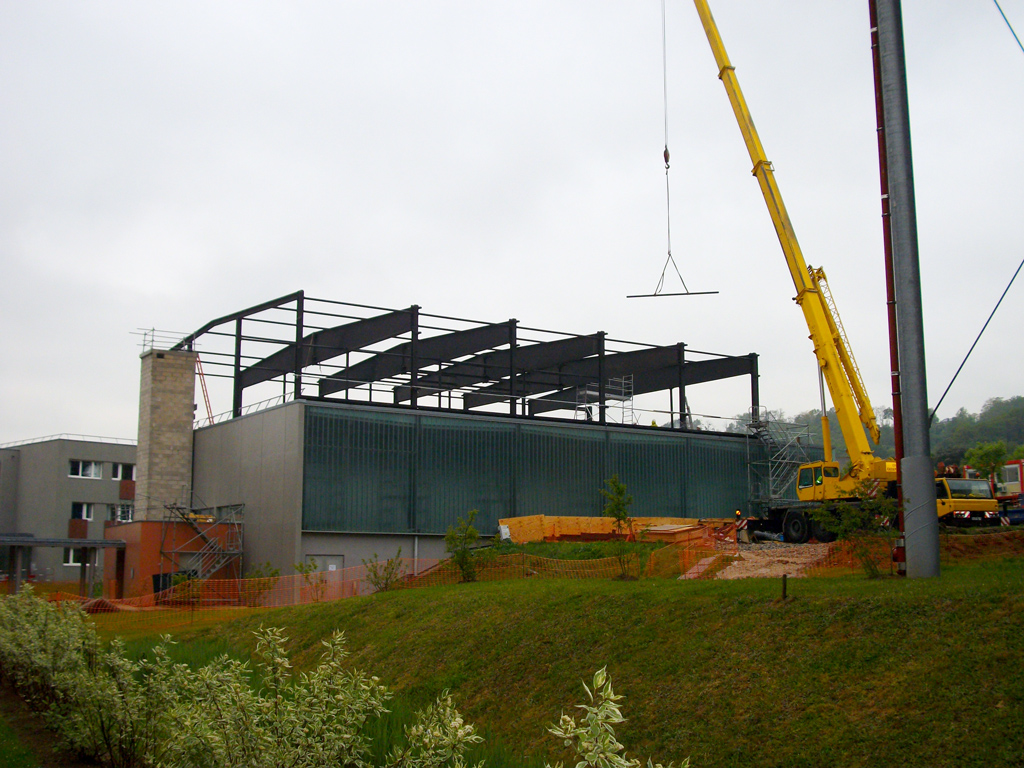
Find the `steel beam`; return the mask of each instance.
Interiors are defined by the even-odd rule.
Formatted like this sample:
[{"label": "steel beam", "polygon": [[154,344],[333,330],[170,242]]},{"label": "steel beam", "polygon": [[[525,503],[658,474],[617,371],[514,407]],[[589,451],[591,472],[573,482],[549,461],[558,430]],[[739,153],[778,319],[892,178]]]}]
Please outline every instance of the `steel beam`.
[{"label": "steel beam", "polygon": [[[418,340],[416,347],[416,360],[413,362],[413,346],[411,342],[402,343],[322,379],[320,383],[320,394],[325,395],[355,387],[370,381],[378,381],[451,360],[508,343],[509,333],[507,323],[493,324]],[[413,383],[405,387],[396,388],[395,394],[396,402],[412,398]],[[417,388],[427,389],[426,383],[429,377],[420,377],[416,383]]]},{"label": "steel beam", "polygon": [[304,295],[304,291],[298,291],[218,318],[207,323],[199,329],[184,338],[172,347],[170,351],[185,350],[191,350],[194,342],[198,337],[218,326],[239,319],[301,299]]},{"label": "steel beam", "polygon": [[[638,371],[627,371],[626,375],[633,374],[633,396],[654,392],[663,391],[679,385],[685,386],[715,381],[738,376],[751,375],[756,380],[757,370],[756,355],[740,357],[718,358],[708,360],[686,362],[682,368],[675,365],[654,370]],[[575,394],[578,387],[568,387],[552,393],[531,399],[529,403],[529,411],[531,415],[568,408],[570,402],[574,408],[576,401]],[[619,356],[608,356],[608,362]],[[676,347],[669,348],[675,353]]]},{"label": "steel beam", "polygon": [[[420,386],[447,389],[467,387],[483,382],[496,382],[508,376],[513,368],[521,375],[529,371],[556,366],[561,363],[598,353],[597,335],[570,338],[516,347],[514,354],[509,350],[499,350],[456,363],[438,372],[428,374],[420,379]],[[489,403],[508,399],[511,391],[507,380],[502,383],[504,389],[495,397],[488,397],[484,402]],[[395,389],[396,402],[401,402],[408,399],[408,386],[400,386]],[[516,397],[524,394],[516,385]]]},{"label": "steel beam", "polygon": [[317,331],[303,337],[300,345],[301,353],[296,360],[296,345],[291,343],[244,370],[241,377],[242,387],[248,387],[309,366],[318,364],[410,331],[412,308],[389,313]]}]

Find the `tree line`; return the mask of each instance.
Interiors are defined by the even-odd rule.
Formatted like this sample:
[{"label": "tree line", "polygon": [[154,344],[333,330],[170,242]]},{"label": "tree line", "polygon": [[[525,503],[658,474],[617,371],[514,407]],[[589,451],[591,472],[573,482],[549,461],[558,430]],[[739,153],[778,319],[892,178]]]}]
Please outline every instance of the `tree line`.
[{"label": "tree line", "polygon": [[[1003,443],[1007,458],[1024,458],[1024,395],[1008,398],[992,398],[986,402],[979,413],[973,414],[962,408],[949,419],[934,418],[930,430],[932,458],[935,463],[959,465],[965,463],[966,453],[983,445]],[[772,412],[772,419],[805,427],[812,441],[818,445],[822,445],[821,409],[812,409],[789,417],[781,412]],[[877,456],[890,457],[895,455],[892,408],[876,408],[875,412],[880,431],[880,441],[875,451]],[[834,409],[828,408],[828,415],[835,459],[841,463],[849,460]],[[743,414],[735,417],[726,430],[732,432],[746,432],[747,415]]]}]

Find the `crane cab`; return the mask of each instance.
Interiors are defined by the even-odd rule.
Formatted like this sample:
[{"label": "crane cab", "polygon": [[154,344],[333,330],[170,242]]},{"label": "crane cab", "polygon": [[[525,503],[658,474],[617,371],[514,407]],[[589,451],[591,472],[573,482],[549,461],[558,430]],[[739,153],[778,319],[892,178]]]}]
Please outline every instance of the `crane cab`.
[{"label": "crane cab", "polygon": [[797,479],[797,495],[800,500],[805,502],[832,500],[840,498],[844,495],[839,488],[840,470],[838,462],[827,462],[823,461],[801,465]]},{"label": "crane cab", "polygon": [[949,478],[944,477],[935,479],[938,517],[946,524],[997,524],[999,520],[998,503],[993,495],[991,486],[987,480],[966,478]]}]

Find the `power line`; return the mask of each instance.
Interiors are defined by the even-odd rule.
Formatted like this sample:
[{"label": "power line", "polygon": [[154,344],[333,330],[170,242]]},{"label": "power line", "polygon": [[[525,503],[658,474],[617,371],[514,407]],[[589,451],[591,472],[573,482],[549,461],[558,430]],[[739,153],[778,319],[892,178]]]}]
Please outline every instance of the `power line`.
[{"label": "power line", "polygon": [[1004,21],[1010,30],[1019,47],[1024,53],[1024,44],[1022,44],[1020,39],[1017,35],[1010,22],[1003,11],[997,0],[993,0],[998,10]]},{"label": "power line", "polygon": [[[933,422],[938,409],[947,395],[977,344],[1019,273],[1024,266],[1024,260],[1022,260],[1003,293],[993,309],[978,335],[974,341],[943,394],[932,411],[929,420],[929,425]],[[993,0],[1000,14],[1023,53],[1024,46],[997,0]]]},{"label": "power line", "polygon": [[932,411],[929,421],[929,425],[933,422],[937,411],[942,402],[950,390],[954,383],[990,322],[1022,268],[1024,268],[1024,261],[1023,259],[1010,280],[1008,284],[970,348],[936,406]]},{"label": "power line", "polygon": [[[978,336],[974,341],[964,358],[964,360],[956,371],[942,395],[932,411],[932,414],[928,421],[930,425],[935,419],[935,414],[937,414],[942,403],[952,386],[957,377],[967,364],[967,360],[971,355],[980,340],[982,335],[988,327],[988,324],[992,322],[992,318],[1002,302],[1006,297],[1011,287],[1017,279],[1017,275],[1020,274],[1021,267],[1024,267],[1024,259],[1022,259],[1008,285],[1006,289],[995,303],[995,305],[985,322],[985,325],[981,327],[981,331],[978,332]],[[1014,36],[1014,38],[1017,42],[1017,46],[1024,52],[1024,44],[1021,43],[1021,39],[1018,36],[1006,13],[1002,12],[1002,6],[999,5],[999,0],[992,0],[999,12],[999,14],[1007,25],[1010,30],[1010,34]]]}]

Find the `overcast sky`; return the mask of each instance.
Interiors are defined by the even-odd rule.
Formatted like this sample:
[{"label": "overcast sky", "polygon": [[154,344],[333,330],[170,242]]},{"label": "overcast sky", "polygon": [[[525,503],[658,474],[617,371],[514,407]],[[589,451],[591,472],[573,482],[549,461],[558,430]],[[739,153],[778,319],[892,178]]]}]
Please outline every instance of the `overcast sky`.
[{"label": "overcast sky", "polygon": [[[817,407],[818,391],[812,350],[787,269],[695,10],[687,0],[668,0],[669,142],[672,151],[673,251],[691,291],[720,290],[716,296],[627,301],[626,294],[653,291],[665,258],[661,13],[659,0],[492,2],[0,2],[0,442],[58,433],[135,437],[137,421],[140,326],[187,332],[218,316],[300,288],[318,297],[500,321],[516,316],[523,324],[736,354],[760,353],[762,403],[790,414]],[[824,267],[875,405],[889,405],[885,299],[867,0],[719,0],[711,4],[809,264]],[[991,0],[903,0],[930,395],[937,400],[1024,253],[1024,58]],[[1024,280],[1013,289],[939,415],[978,410],[988,398],[1024,394]],[[691,388],[694,412],[729,416],[747,407],[746,382]],[[1024,0],[1002,1],[1019,34],[1024,28]]]}]

